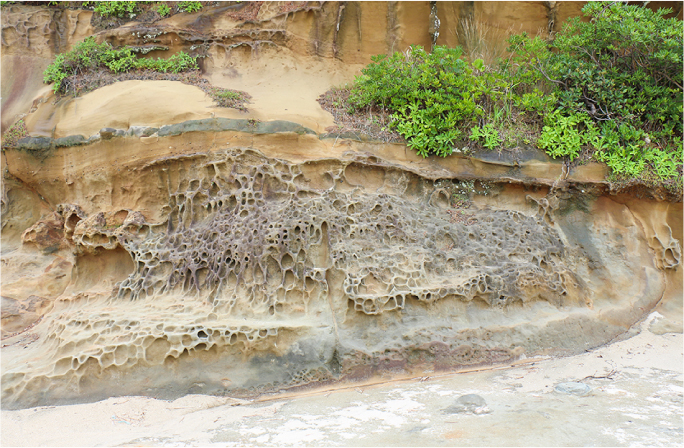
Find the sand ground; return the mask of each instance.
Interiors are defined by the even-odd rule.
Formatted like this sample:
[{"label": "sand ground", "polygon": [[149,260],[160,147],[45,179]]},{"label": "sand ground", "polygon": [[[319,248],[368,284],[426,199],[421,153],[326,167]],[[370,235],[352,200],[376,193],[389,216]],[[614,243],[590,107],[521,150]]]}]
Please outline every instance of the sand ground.
[{"label": "sand ground", "polygon": [[[681,446],[684,441],[683,418],[683,339],[681,333],[654,334],[653,330],[663,317],[655,311],[634,332],[636,336],[574,357],[523,359],[514,366],[461,373],[427,373],[421,378],[376,380],[374,384],[341,384],[334,387],[295,394],[266,395],[252,400],[193,395],[170,401],[141,397],[117,397],[94,403],[33,408],[16,411],[2,411],[2,446]],[[452,413],[444,411],[463,394],[478,394],[487,402],[487,413]],[[585,396],[558,392],[555,387],[559,382],[583,382],[592,389]]]},{"label": "sand ground", "polygon": [[251,119],[263,121],[278,120],[292,121],[321,133],[334,124],[333,116],[322,108],[316,99],[333,86],[343,85],[353,80],[363,66],[342,64],[338,61],[328,61],[322,58],[300,57],[287,50],[266,50],[257,60],[245,54],[231,62],[218,61],[219,67],[213,68],[203,75],[215,86],[246,91],[253,97],[247,105],[247,112],[217,107],[211,98],[199,88],[176,81],[124,81],[103,87],[77,98],[69,98],[56,102],[49,89],[44,89],[35,97],[42,98],[35,111],[25,118],[27,128],[31,135],[57,138],[79,134],[89,138],[105,127],[127,130],[131,126],[159,126],[200,119],[217,117]]}]

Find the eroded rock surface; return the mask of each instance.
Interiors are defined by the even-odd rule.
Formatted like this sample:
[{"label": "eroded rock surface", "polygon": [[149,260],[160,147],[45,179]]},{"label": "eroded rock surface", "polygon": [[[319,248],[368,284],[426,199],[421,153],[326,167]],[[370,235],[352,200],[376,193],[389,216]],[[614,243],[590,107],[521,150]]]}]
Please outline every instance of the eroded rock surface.
[{"label": "eroded rock surface", "polygon": [[[454,368],[513,359],[523,354],[576,352],[604,343],[620,334],[660,300],[668,287],[665,271],[681,268],[662,264],[662,253],[650,251],[651,241],[627,208],[604,197],[581,197],[565,189],[532,188],[482,181],[477,185],[456,179],[430,179],[375,157],[326,158],[296,162],[268,156],[255,149],[237,147],[146,163],[141,171],[156,175],[157,183],[143,188],[169,192],[157,223],[132,208],[87,213],[76,204],[60,204],[56,218],[41,221],[25,232],[25,244],[43,241],[39,235],[65,235],[58,241],[77,257],[70,285],[35,329],[31,349],[3,357],[3,404],[14,406],[133,393],[173,396],[187,392],[243,394],[335,380],[361,378],[383,372],[398,373]],[[108,279],[109,290],[91,277],[95,259]],[[453,208],[454,196],[468,192],[471,208]],[[25,358],[40,353],[39,360],[26,365]]]},{"label": "eroded rock surface", "polygon": [[[26,120],[31,136],[2,154],[2,405],[8,408],[92,400],[127,393],[169,398],[195,392],[235,396],[385,375],[405,375],[509,361],[525,355],[578,353],[614,340],[656,307],[665,316],[662,331],[681,328],[681,283],[682,197],[656,190],[611,192],[603,165],[593,164],[568,168],[533,149],[422,159],[402,145],[376,143],[323,132],[331,120],[314,99],[332,84],[354,78],[351,64],[366,62],[367,56],[407,44],[451,40],[447,25],[474,12],[442,2],[432,12],[428,4],[366,4],[329,2],[284,13],[283,4],[265,4],[251,24],[235,18],[233,9],[212,9],[200,16],[180,15],[153,26],[134,24],[100,33],[113,43],[144,44],[157,37],[173,50],[204,44],[206,76],[220,86],[247,89],[256,101],[248,114],[218,112],[198,88],[169,81],[127,81],[103,88],[79,98],[56,100],[32,78],[4,83],[5,62],[25,64],[33,75],[56,52],[91,32],[88,13],[57,16],[22,6],[3,16],[3,68],[3,107],[29,108]],[[549,13],[561,18],[568,6],[527,5],[538,10],[529,20],[553,28]],[[35,50],[39,42],[53,42],[51,49]],[[268,82],[249,81],[258,71]],[[428,31],[440,19],[439,36]],[[11,101],[5,99],[5,90],[17,90]]]}]

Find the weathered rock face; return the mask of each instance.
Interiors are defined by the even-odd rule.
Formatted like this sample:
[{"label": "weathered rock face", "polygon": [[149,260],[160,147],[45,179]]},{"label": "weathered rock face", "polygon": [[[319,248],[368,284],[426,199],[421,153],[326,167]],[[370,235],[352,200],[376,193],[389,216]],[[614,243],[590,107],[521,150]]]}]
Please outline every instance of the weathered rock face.
[{"label": "weathered rock face", "polygon": [[[566,181],[554,187],[520,185],[519,167],[511,166],[486,177],[487,168],[459,180],[435,159],[410,169],[411,161],[386,159],[377,146],[346,141],[342,149],[330,148],[336,142],[287,132],[260,136],[280,144],[220,147],[204,152],[189,151],[156,158],[155,149],[213,138],[229,140],[244,133],[238,131],[194,132],[159,139],[146,158],[138,156],[139,137],[116,138],[91,145],[59,148],[44,163],[27,153],[7,153],[8,164],[18,176],[41,163],[50,177],[50,163],[85,151],[105,157],[119,147],[116,167],[86,169],[68,190],[51,192],[68,203],[57,207],[58,218],[48,217],[26,231],[22,247],[3,255],[7,265],[53,259],[67,279],[55,295],[34,291],[36,278],[3,271],[3,294],[11,301],[30,302],[41,296],[41,321],[28,331],[13,337],[3,356],[3,404],[10,407],[88,399],[131,393],[170,396],[191,392],[242,394],[334,380],[360,378],[383,372],[408,373],[511,360],[523,354],[570,353],[600,345],[620,335],[664,297],[681,295],[680,270],[681,204],[598,195],[598,188],[584,192]],[[101,179],[125,171],[113,184],[136,178],[139,183],[122,196]],[[80,190],[96,197],[87,212],[77,205]],[[454,195],[472,198],[471,209],[451,208]],[[474,159],[460,159],[461,168],[475,163]],[[45,246],[57,251],[45,256]]]},{"label": "weathered rock face", "polygon": [[[207,107],[199,89],[168,81],[126,81],[72,100],[54,103],[48,94],[26,119],[33,137],[19,149],[2,152],[2,405],[7,408],[91,400],[119,394],[139,394],[170,397],[192,392],[239,395],[381,375],[408,374],[508,361],[524,355],[576,353],[612,341],[657,306],[671,323],[668,331],[681,330],[681,283],[682,199],[656,191],[611,193],[601,165],[590,164],[569,169],[530,149],[423,160],[401,145],[356,141],[324,133],[326,114],[288,103],[296,112],[286,118],[266,111],[268,91],[256,90],[254,107],[247,116]],[[388,4],[366,5],[351,3],[321,7],[344,6],[347,15],[356,7],[366,20]],[[209,73],[219,79],[229,70],[217,56]],[[264,62],[232,59],[242,73]],[[308,10],[287,26],[308,28]],[[395,7],[400,12],[413,7],[431,10],[428,3]],[[302,71],[303,85],[319,71]],[[211,24],[230,22],[217,12]],[[263,52],[261,57],[277,59],[278,52]],[[136,112],[131,96],[145,104]]]}]

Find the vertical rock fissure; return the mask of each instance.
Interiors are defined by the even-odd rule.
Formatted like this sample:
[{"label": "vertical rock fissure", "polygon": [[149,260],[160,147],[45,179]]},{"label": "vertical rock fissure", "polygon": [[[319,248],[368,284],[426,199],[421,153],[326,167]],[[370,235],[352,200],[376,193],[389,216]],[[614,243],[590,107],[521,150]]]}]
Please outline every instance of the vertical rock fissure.
[{"label": "vertical rock fissure", "polygon": [[336,26],[334,31],[332,47],[333,51],[333,57],[338,59],[338,50],[337,43],[340,26],[341,22],[343,18],[343,13],[345,9],[345,4],[341,3],[338,8],[336,23]]},{"label": "vertical rock fissure", "polygon": [[391,1],[387,3],[387,33],[386,42],[389,55],[395,52],[395,47],[396,43],[399,39],[398,35],[397,30],[400,26],[398,22],[397,11],[397,1]]},{"label": "vertical rock fissure", "polygon": [[431,47],[431,52],[434,48],[436,43],[439,36],[440,24],[440,20],[438,17],[438,10],[436,1],[430,1],[430,14],[429,33],[431,37],[432,42]]},{"label": "vertical rock fissure", "polygon": [[558,10],[558,1],[545,1],[544,4],[548,9],[547,14],[548,21],[547,30],[549,34],[553,33],[555,27],[557,14]]}]

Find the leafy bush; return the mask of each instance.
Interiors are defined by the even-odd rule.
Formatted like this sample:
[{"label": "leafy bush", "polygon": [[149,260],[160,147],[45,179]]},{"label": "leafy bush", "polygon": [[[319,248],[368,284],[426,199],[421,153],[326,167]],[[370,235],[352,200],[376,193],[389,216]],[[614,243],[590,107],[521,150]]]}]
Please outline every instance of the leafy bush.
[{"label": "leafy bush", "polygon": [[54,83],[53,90],[57,93],[62,87],[63,81],[68,77],[74,74],[80,74],[93,69],[102,64],[102,59],[104,55],[112,50],[111,46],[107,43],[97,44],[94,38],[90,37],[76,44],[72,50],[66,53],[59,54],[53,63],[48,66],[44,72],[44,83]]},{"label": "leafy bush", "polygon": [[486,66],[482,59],[467,61],[461,59],[461,48],[450,49],[437,46],[430,55],[420,47],[413,47],[405,53],[375,56],[355,82],[346,101],[349,113],[392,117],[391,125],[419,155],[449,155],[454,144],[467,138],[488,149],[533,143],[553,157],[564,157],[572,161],[591,157],[608,164],[615,179],[643,179],[681,185],[682,177],[683,47],[682,24],[677,18],[665,19],[670,10],[653,11],[645,7],[618,2],[588,2],[582,10],[589,20],[571,19],[552,40],[520,34],[509,38],[509,56],[494,66]]},{"label": "leafy bush", "polygon": [[469,63],[461,58],[461,49],[436,46],[430,55],[420,47],[413,47],[405,53],[396,53],[390,57],[383,55],[372,58],[373,62],[362,71],[363,75],[357,78],[348,100],[353,112],[373,108],[391,112],[393,120],[391,124],[406,140],[409,146],[423,157],[434,154],[444,157],[452,153],[453,144],[468,138],[489,149],[498,149],[505,142],[513,144],[519,140],[530,141],[526,135],[527,125],[522,119],[517,122],[517,129],[511,129],[519,114],[515,109],[510,81],[504,74],[486,66],[482,59],[477,59]]},{"label": "leafy bush", "polygon": [[576,18],[572,18],[553,43],[556,52],[553,60],[552,75],[560,82],[559,86],[567,93],[567,98],[583,104],[596,119],[614,121],[635,120],[658,128],[671,121],[681,133],[682,91],[682,24],[677,18],[667,19],[661,17],[671,10],[653,11],[647,8],[616,3],[611,4],[589,3],[583,9],[584,14],[593,18],[587,24]]},{"label": "leafy bush", "polygon": [[108,43],[97,44],[92,36],[75,45],[71,51],[58,55],[53,63],[48,66],[44,73],[44,83],[54,83],[53,88],[55,92],[67,93],[68,88],[65,84],[65,80],[74,75],[81,75],[99,69],[106,69],[115,73],[120,73],[138,69],[146,69],[166,73],[177,73],[190,70],[197,69],[196,58],[181,51],[167,59],[160,59],[138,58],[133,50],[129,47],[115,49]]},{"label": "leafy bush", "polygon": [[664,19],[669,10],[653,11],[645,7],[620,3],[589,2],[581,11],[591,19],[585,23],[573,17],[550,44],[538,37],[530,40],[524,33],[509,40],[514,55],[507,69],[517,82],[528,87],[543,84],[550,95],[522,96],[520,102],[521,107],[544,114],[545,124],[538,145],[554,157],[567,156],[573,160],[583,147],[592,150],[596,159],[607,163],[617,177],[638,178],[647,167],[662,180],[678,176],[673,166],[680,160],[681,147],[671,145],[673,138],[682,135],[682,24],[677,18]]},{"label": "leafy bush", "polygon": [[545,126],[543,128],[542,133],[537,143],[542,148],[546,149],[547,153],[553,157],[567,156],[571,161],[578,157],[583,147],[589,144],[595,143],[598,136],[598,133],[594,124],[586,113],[576,113],[566,116],[558,109],[544,117]]},{"label": "leafy bush", "polygon": [[189,13],[193,13],[198,11],[202,9],[202,4],[198,1],[183,1],[179,2],[178,7],[179,11],[183,11]]},{"label": "leafy bush", "polygon": [[470,139],[476,141],[482,142],[483,146],[489,149],[494,149],[500,146],[502,142],[498,132],[491,123],[481,127],[472,127],[471,132]]},{"label": "leafy bush", "polygon": [[149,59],[141,58],[135,59],[132,68],[137,69],[148,69],[165,73],[177,73],[190,70],[197,69],[196,58],[189,55],[181,51],[178,53],[173,55],[167,59]]},{"label": "leafy bush", "polygon": [[122,18],[127,17],[131,18],[135,16],[137,10],[136,1],[97,1],[95,6],[94,11],[99,14],[105,17],[117,17]]},{"label": "leafy bush", "polygon": [[663,179],[668,179],[677,178],[681,173],[681,169],[683,161],[682,142],[681,138],[675,138],[668,149],[663,150],[659,148],[653,148],[644,154],[644,159],[653,166],[658,178]]},{"label": "leafy bush", "polygon": [[48,66],[44,72],[44,83],[48,84],[53,82],[53,89],[56,94],[61,88],[64,79],[70,75],[66,71],[64,66],[65,56],[64,54],[58,54],[54,62]]},{"label": "leafy bush", "polygon": [[169,15],[169,14],[171,11],[170,7],[167,5],[163,3],[159,3],[157,6],[157,11],[159,14],[159,15],[163,17]]},{"label": "leafy bush", "polygon": [[452,144],[462,133],[464,127],[482,113],[476,102],[480,94],[479,78],[472,76],[473,70],[468,63],[461,59],[461,48],[450,49],[442,46],[436,46],[431,54],[419,46],[413,46],[406,54],[398,52],[389,57],[383,55],[372,57],[373,62],[362,71],[363,75],[357,78],[349,99],[353,108],[377,107],[390,110],[394,120],[391,124],[423,158],[433,153],[443,157],[451,154]]}]

